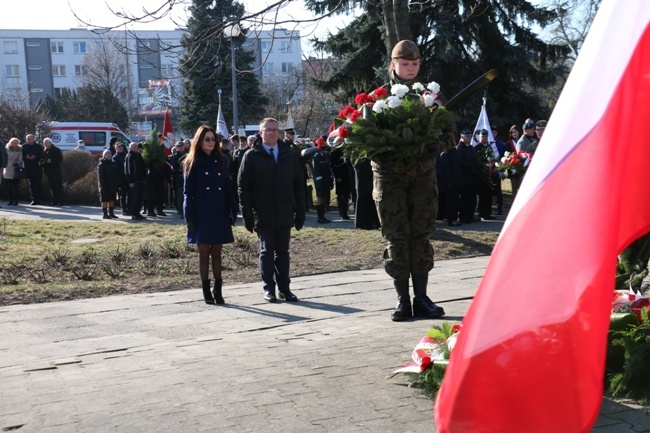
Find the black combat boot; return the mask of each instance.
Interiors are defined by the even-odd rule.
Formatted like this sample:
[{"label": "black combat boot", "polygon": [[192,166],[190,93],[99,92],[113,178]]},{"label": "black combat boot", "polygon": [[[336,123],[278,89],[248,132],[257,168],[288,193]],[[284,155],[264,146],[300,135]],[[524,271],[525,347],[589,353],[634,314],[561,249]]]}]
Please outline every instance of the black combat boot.
[{"label": "black combat boot", "polygon": [[108,214],[108,209],[106,208],[102,208],[103,214],[103,219],[110,219],[110,216]]},{"label": "black combat boot", "polygon": [[215,279],[215,282],[213,291],[214,299],[216,304],[223,304],[226,302],[225,301],[222,296],[222,286],[223,280],[221,279]]},{"label": "black combat boot", "polygon": [[207,280],[202,280],[202,287],[204,299],[207,305],[208,304],[213,304],[216,302],[215,301],[210,290],[210,281],[209,279]]},{"label": "black combat boot", "polygon": [[337,196],[337,205],[340,217],[344,220],[350,220],[350,218],[348,214],[348,199],[346,195],[342,195],[340,194],[338,195]]},{"label": "black combat boot", "polygon": [[115,219],[119,219],[119,217],[115,215],[113,207],[109,207],[108,210],[109,217]]},{"label": "black combat boot", "polygon": [[408,278],[403,280],[394,280],[394,285],[398,295],[398,302],[395,308],[392,313],[391,318],[394,321],[401,321],[410,319],[412,317],[411,304],[409,292],[409,282]]},{"label": "black combat boot", "polygon": [[444,309],[438,306],[428,298],[427,293],[428,275],[423,276],[412,276],[414,296],[413,301],[413,317],[421,317],[433,319],[442,317],[445,313]]}]

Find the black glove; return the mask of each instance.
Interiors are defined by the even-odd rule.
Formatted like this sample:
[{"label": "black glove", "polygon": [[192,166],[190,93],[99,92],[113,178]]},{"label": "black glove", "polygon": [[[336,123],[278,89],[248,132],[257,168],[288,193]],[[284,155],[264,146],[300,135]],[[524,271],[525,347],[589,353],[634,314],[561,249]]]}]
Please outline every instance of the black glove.
[{"label": "black glove", "polygon": [[247,230],[252,233],[254,232],[254,215],[251,208],[243,208],[242,210],[242,214],[244,221],[244,225],[246,229]]},{"label": "black glove", "polygon": [[195,225],[193,221],[191,221],[187,223],[187,226],[188,232],[193,233],[195,232]]},{"label": "black glove", "polygon": [[301,230],[299,229],[303,228],[305,220],[305,215],[304,213],[300,213],[295,215],[294,226],[296,229],[297,230]]}]

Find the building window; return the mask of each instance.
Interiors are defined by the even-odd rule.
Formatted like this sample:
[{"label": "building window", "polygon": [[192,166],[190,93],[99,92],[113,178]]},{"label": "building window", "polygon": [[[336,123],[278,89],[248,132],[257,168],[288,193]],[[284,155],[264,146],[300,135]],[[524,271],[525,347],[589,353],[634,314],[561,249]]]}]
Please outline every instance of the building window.
[{"label": "building window", "polygon": [[61,97],[63,90],[63,88],[55,88],[54,90],[54,94],[56,98]]},{"label": "building window", "polygon": [[280,44],[280,52],[285,53],[291,53],[292,51],[291,45],[290,41],[281,41]]},{"label": "building window", "polygon": [[173,65],[171,64],[161,64],[161,76],[169,78],[169,77],[173,77]]},{"label": "building window", "polygon": [[87,52],[86,46],[86,42],[73,42],[73,52],[76,54],[82,54]]},{"label": "building window", "polygon": [[290,62],[283,62],[281,66],[282,72],[283,73],[287,73],[291,72],[293,68],[293,64]]},{"label": "building window", "polygon": [[272,74],[273,72],[273,63],[267,62],[263,64],[262,69],[263,74]]},{"label": "building window", "polygon": [[40,47],[40,43],[38,42],[28,42],[27,41],[26,46],[31,47]]},{"label": "building window", "polygon": [[44,89],[42,88],[33,88],[29,90],[32,92],[30,93],[43,93],[44,91]]},{"label": "building window", "polygon": [[52,66],[53,70],[53,76],[65,76],[66,74],[66,70],[65,65],[54,65]]},{"label": "building window", "polygon": [[75,75],[78,76],[83,76],[87,75],[87,67],[84,65],[75,65]]},{"label": "building window", "polygon": [[10,78],[14,77],[18,77],[20,76],[19,71],[19,65],[5,65],[5,73],[6,77]]},{"label": "building window", "polygon": [[28,68],[29,70],[36,71],[42,70],[42,66],[38,65],[29,65]]},{"label": "building window", "polygon": [[64,46],[63,42],[51,42],[51,53],[64,53]]},{"label": "building window", "polygon": [[271,41],[261,41],[261,49],[263,53],[267,53],[271,51]]},{"label": "building window", "polygon": [[18,54],[17,43],[16,41],[5,41],[3,42],[4,48],[4,53],[7,54]]}]

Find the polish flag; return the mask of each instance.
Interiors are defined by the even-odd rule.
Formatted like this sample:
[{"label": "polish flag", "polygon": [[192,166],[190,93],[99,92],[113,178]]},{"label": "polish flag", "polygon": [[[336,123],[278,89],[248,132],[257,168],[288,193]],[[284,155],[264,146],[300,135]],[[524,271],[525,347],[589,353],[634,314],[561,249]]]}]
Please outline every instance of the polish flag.
[{"label": "polish flag", "polygon": [[169,115],[169,111],[165,111],[163,126],[162,132],[164,141],[165,152],[168,156],[172,153],[171,149],[173,148],[174,144],[174,139],[173,130],[171,122]]},{"label": "polish flag", "polygon": [[644,128],[650,116],[650,0],[604,0],[556,107],[501,234],[473,302],[463,322],[463,331],[454,350],[433,412],[439,433],[589,432],[598,417],[602,398],[607,335],[611,310],[617,256],[629,243],[650,230],[650,145],[639,130]]}]

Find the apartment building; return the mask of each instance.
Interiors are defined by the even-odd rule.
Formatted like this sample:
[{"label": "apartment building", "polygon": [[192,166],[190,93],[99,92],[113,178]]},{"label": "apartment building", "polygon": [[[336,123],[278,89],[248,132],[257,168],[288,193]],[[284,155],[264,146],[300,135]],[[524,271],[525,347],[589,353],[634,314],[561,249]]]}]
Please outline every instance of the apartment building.
[{"label": "apartment building", "polygon": [[[102,50],[115,57],[115,67],[121,80],[122,96],[126,99],[132,115],[153,116],[163,104],[173,109],[177,107],[182,90],[181,81],[177,68],[182,51],[179,41],[185,30],[111,30],[84,28],[75,28],[67,30],[0,30],[0,97],[31,107],[48,96],[56,98],[63,88],[75,89],[81,86],[88,73],[88,56]],[[256,57],[255,71],[262,81],[274,77],[291,74],[301,70],[301,41],[299,31],[288,31],[281,28],[268,31],[250,32],[245,47],[253,51]]]}]

